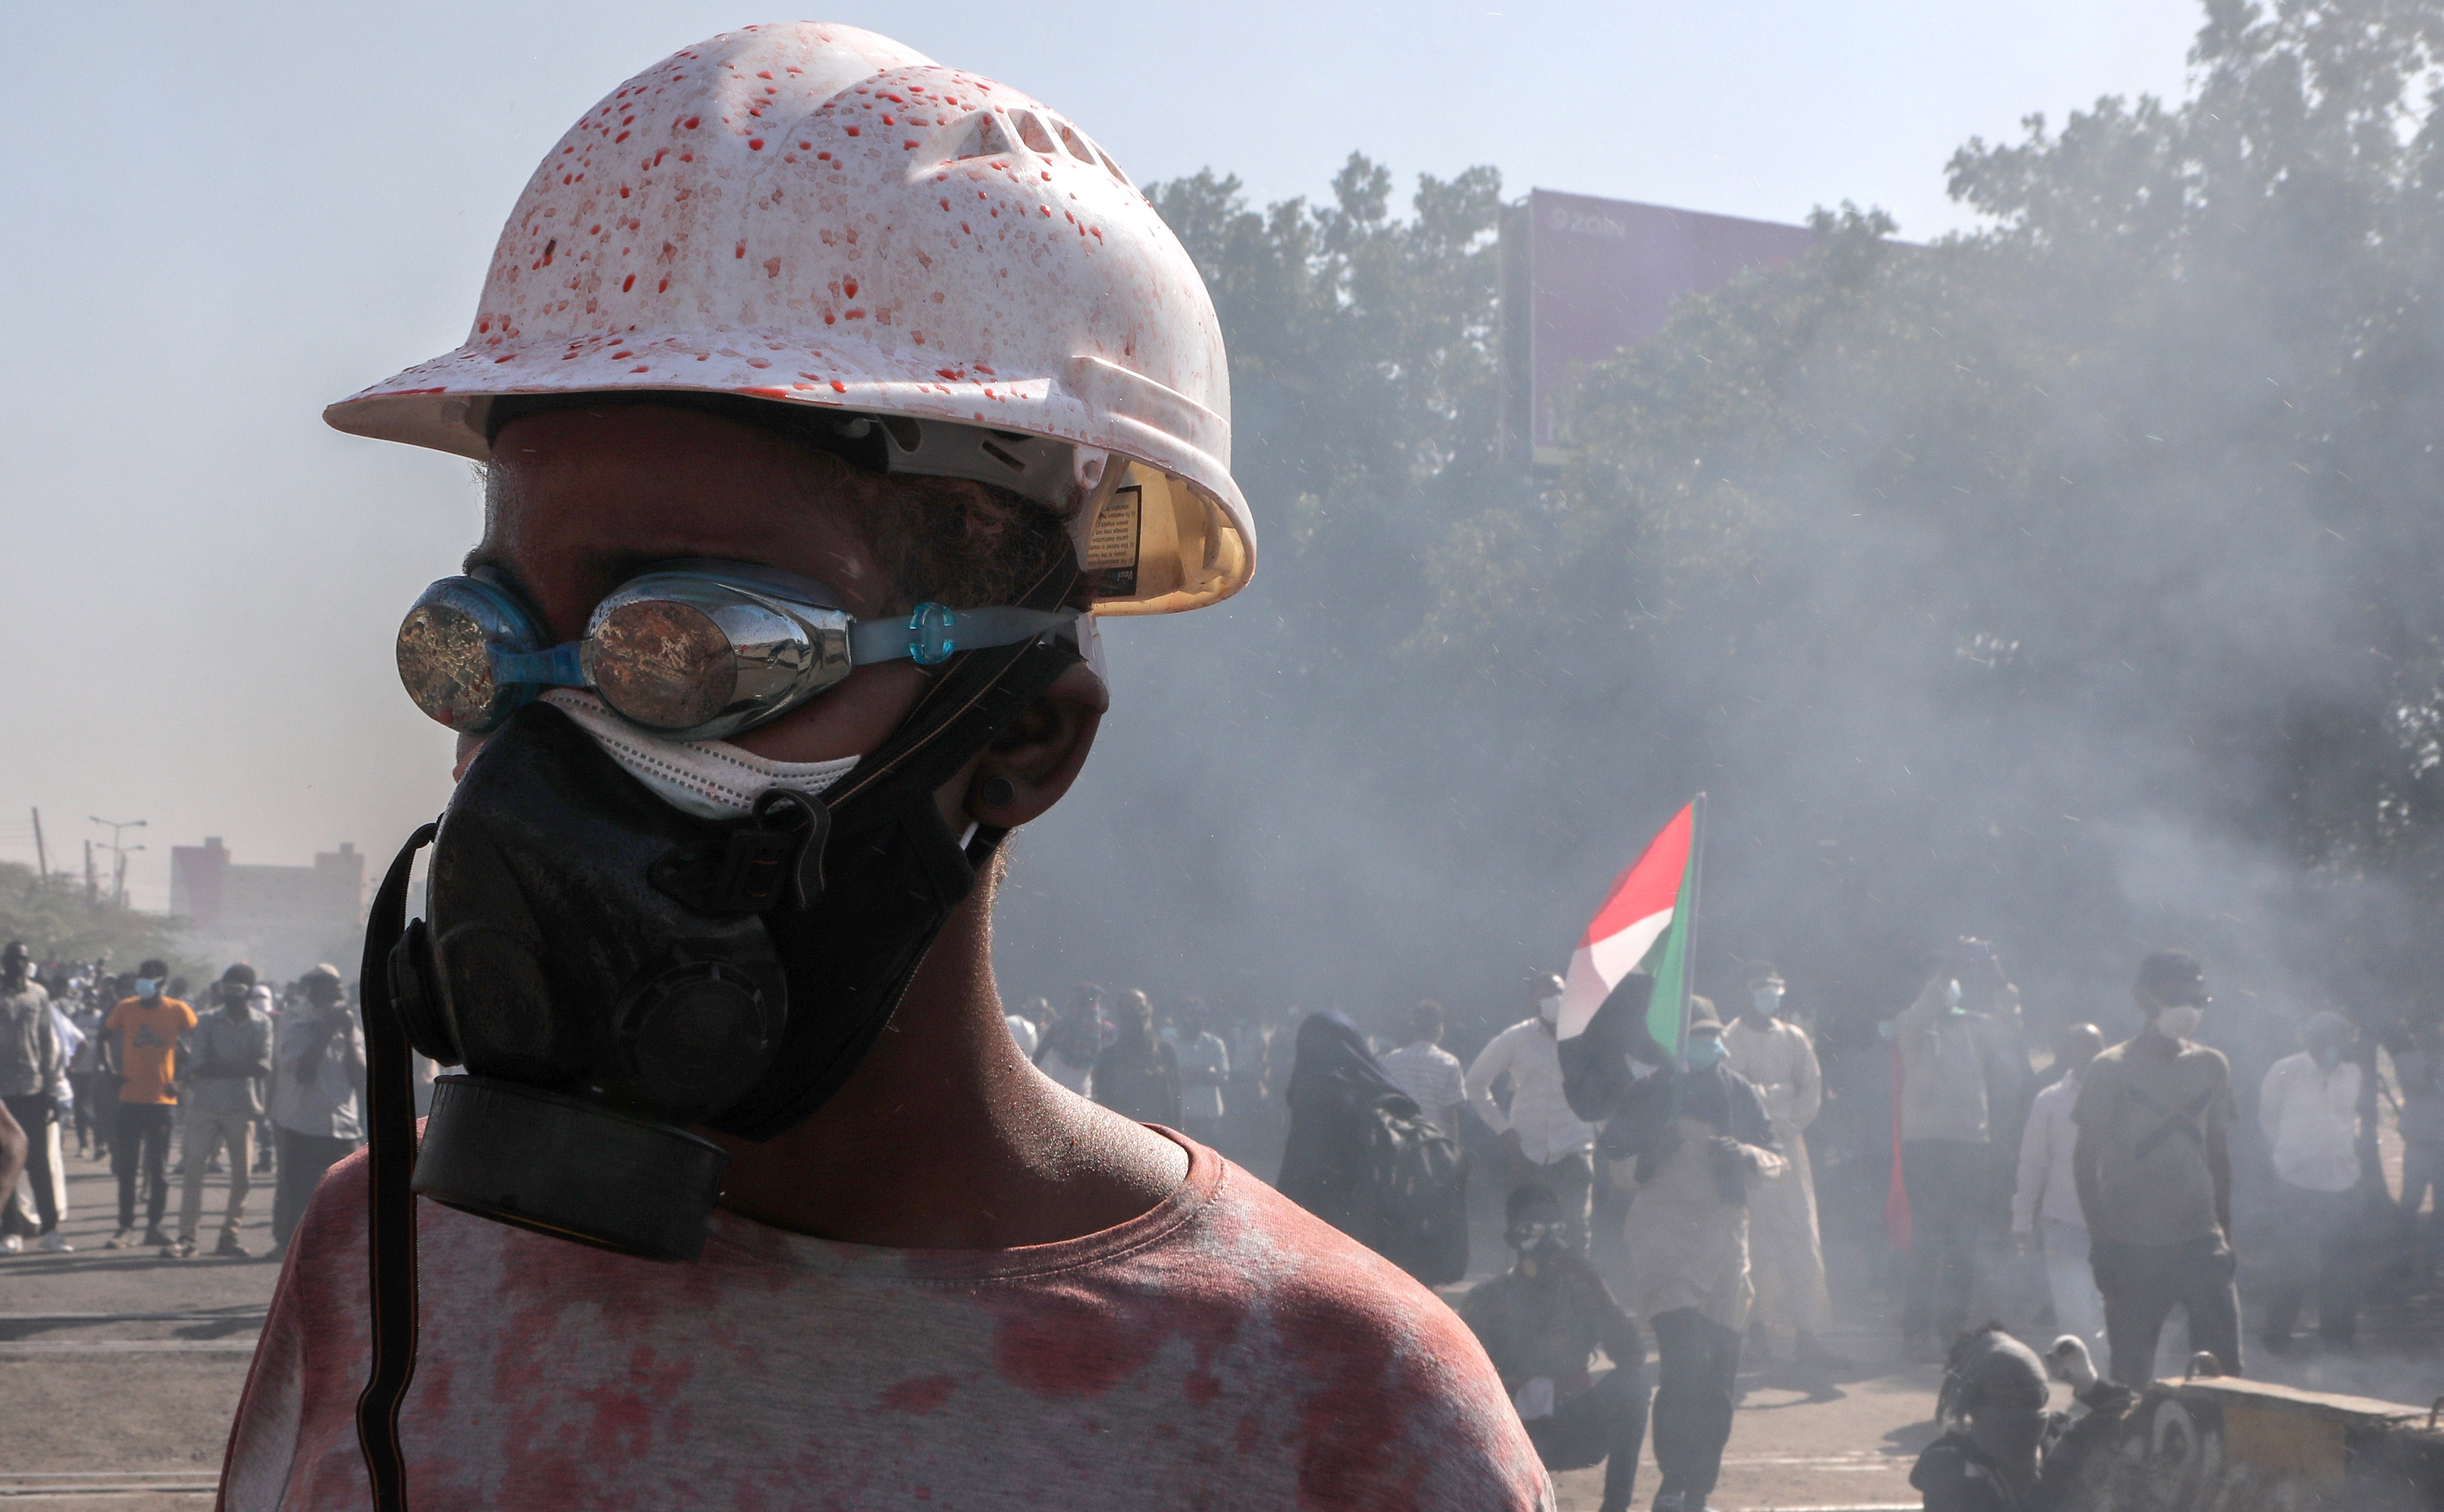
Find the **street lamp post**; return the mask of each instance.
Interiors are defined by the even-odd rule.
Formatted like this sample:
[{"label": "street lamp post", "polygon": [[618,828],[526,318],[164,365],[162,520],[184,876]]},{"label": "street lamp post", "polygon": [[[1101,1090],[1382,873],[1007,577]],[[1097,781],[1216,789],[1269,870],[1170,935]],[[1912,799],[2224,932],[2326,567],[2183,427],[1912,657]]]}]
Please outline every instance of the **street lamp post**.
[{"label": "street lamp post", "polygon": [[125,870],[127,853],[145,849],[142,845],[126,845],[121,842],[121,834],[126,828],[146,827],[147,821],[115,821],[90,816],[91,822],[112,829],[113,835],[108,846],[114,856],[114,902],[120,907],[126,907]]}]

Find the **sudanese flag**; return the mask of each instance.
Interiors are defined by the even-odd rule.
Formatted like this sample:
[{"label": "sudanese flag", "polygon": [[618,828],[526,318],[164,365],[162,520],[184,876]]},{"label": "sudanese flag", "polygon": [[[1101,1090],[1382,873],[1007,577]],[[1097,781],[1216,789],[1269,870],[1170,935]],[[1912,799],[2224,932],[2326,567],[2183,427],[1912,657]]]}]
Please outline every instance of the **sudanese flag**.
[{"label": "sudanese flag", "polygon": [[1657,1043],[1678,1054],[1684,1047],[1689,994],[1689,950],[1698,886],[1698,838],[1704,800],[1701,794],[1668,822],[1637,860],[1618,877],[1585,931],[1569,963],[1557,1029],[1563,1042],[1579,1036],[1615,987],[1633,971],[1643,971],[1656,982],[1648,1005],[1648,1030]]}]

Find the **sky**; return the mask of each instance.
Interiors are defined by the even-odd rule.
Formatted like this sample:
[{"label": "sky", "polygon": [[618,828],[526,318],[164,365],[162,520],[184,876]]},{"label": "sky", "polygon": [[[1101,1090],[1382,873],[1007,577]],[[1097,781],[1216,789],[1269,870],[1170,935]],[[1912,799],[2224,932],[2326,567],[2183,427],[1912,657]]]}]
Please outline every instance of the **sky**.
[{"label": "sky", "polygon": [[[390,666],[391,634],[417,590],[454,569],[480,523],[467,463],[328,432],[321,406],[461,341],[498,227],[532,166],[588,106],[661,56],[730,27],[779,17],[687,3],[127,6],[104,22],[22,1],[0,9],[0,55],[19,60],[0,112],[0,507],[7,510],[0,630],[14,731],[0,747],[0,859],[33,860],[29,810],[40,808],[54,868],[77,866],[100,818],[146,821],[128,869],[133,902],[167,907],[169,846],[222,836],[239,862],[300,864],[347,839],[380,861],[448,797],[449,737],[408,706]],[[2180,96],[2197,11],[2191,0],[1893,0],[1831,8],[1812,0],[1660,3],[1147,6],[838,4],[820,18],[866,27],[1036,95],[1077,120],[1142,183],[1211,167],[1238,175],[1256,202],[1320,194],[1353,149],[1412,178],[1491,163],[1512,194],[1536,186],[1786,222],[1843,200],[1891,210],[1911,240],[1972,224],[1943,194],[1944,160],[1970,137],[2004,138],[2110,94]],[[1130,676],[1151,674],[1159,642],[1142,621],[1109,636],[1121,719]]]}]

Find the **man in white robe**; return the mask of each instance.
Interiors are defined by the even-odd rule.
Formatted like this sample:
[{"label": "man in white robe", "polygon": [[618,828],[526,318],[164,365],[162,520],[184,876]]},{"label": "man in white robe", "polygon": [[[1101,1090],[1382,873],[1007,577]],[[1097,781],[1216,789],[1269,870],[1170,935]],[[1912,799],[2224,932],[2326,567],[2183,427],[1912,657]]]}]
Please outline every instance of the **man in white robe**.
[{"label": "man in white robe", "polygon": [[1748,1342],[1756,1358],[1769,1357],[1768,1326],[1793,1330],[1796,1360],[1834,1366],[1842,1362],[1824,1346],[1819,1336],[1829,1324],[1829,1308],[1814,1189],[1805,1133],[1822,1109],[1823,1084],[1820,1066],[1808,1036],[1800,1026],[1779,1019],[1786,985],[1772,964],[1760,961],[1748,972],[1748,1001],[1723,1035],[1727,1064],[1757,1088],[1789,1171],[1785,1179],[1762,1184],[1752,1197],[1750,1211],[1750,1254],[1756,1296]]}]

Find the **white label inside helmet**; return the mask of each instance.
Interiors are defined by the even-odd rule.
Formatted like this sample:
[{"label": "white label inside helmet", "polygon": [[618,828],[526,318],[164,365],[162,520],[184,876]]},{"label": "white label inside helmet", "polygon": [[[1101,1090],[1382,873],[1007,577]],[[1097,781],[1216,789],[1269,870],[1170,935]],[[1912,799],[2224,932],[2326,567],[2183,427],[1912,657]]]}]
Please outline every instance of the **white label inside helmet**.
[{"label": "white label inside helmet", "polygon": [[1128,597],[1136,592],[1139,556],[1142,489],[1136,485],[1125,485],[1114,490],[1095,517],[1086,538],[1083,565],[1099,597]]},{"label": "white label inside helmet", "polygon": [[720,741],[676,741],[649,735],[620,721],[591,692],[563,688],[546,692],[542,699],[568,715],[619,765],[676,809],[706,819],[729,819],[750,815],[758,797],[775,787],[816,798],[857,765],[857,756],[818,763],[778,763]]}]

